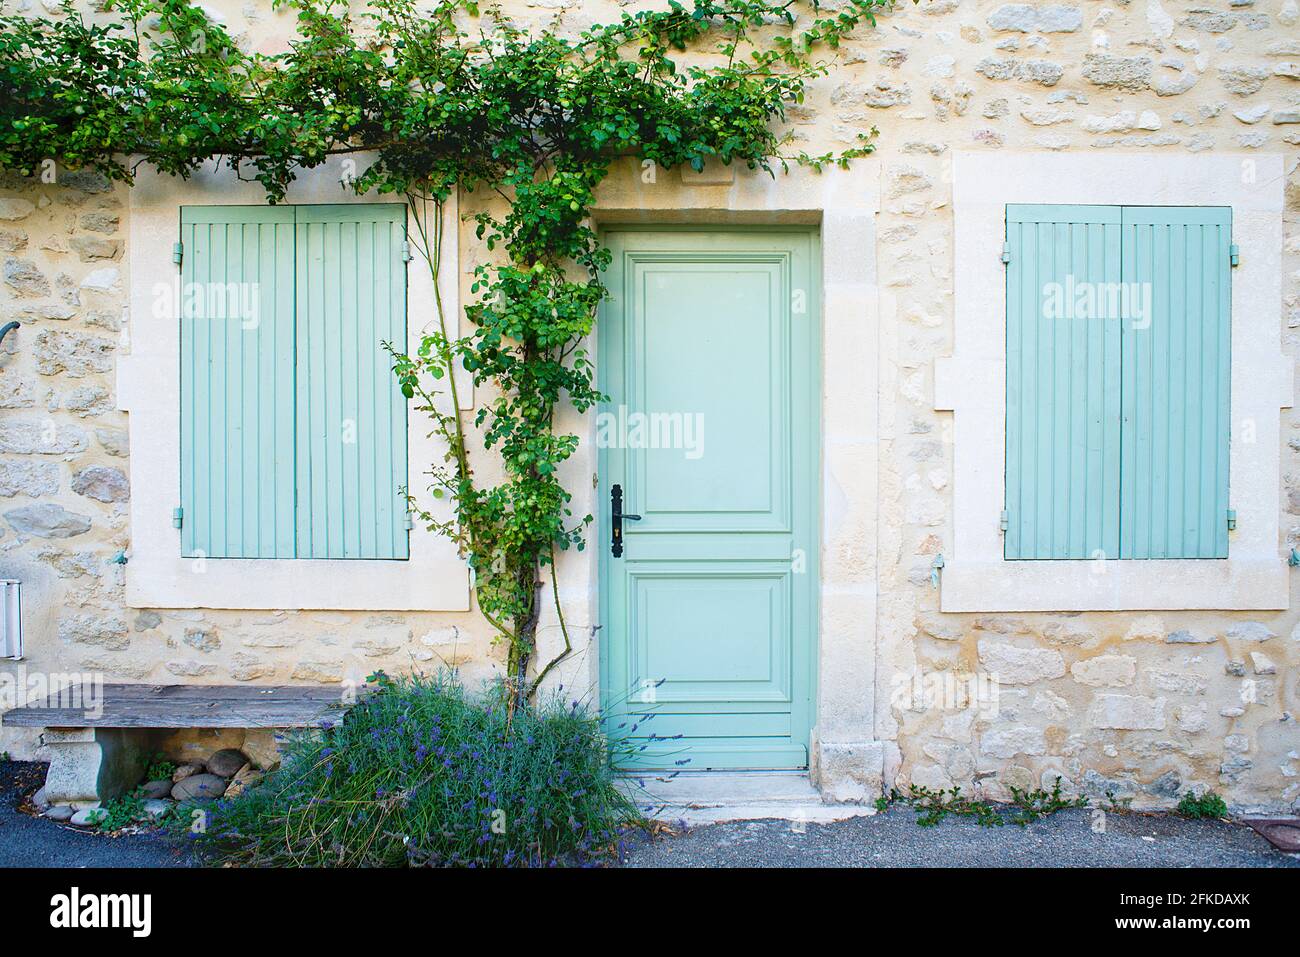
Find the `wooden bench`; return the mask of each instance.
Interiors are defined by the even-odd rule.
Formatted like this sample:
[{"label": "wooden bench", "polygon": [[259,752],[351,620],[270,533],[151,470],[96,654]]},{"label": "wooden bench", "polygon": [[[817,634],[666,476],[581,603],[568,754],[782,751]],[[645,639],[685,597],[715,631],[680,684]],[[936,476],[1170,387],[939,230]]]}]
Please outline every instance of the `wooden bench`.
[{"label": "wooden bench", "polygon": [[161,733],[169,729],[222,728],[286,730],[315,727],[324,722],[339,722],[348,707],[340,686],[238,686],[108,684],[85,688],[77,686],[62,689],[42,702],[13,709],[0,716],[0,725],[43,728],[42,739],[51,759],[44,793],[51,803],[93,805],[130,791],[139,784]]}]

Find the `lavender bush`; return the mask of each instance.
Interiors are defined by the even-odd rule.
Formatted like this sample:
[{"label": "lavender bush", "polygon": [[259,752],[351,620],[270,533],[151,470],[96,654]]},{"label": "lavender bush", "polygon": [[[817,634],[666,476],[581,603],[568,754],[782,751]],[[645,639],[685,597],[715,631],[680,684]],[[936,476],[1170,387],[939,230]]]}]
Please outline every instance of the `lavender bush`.
[{"label": "lavender bush", "polygon": [[194,835],[214,862],[259,866],[539,866],[600,863],[613,858],[622,831],[640,821],[636,808],[615,786],[607,740],[598,718],[577,703],[553,699],[509,711],[499,690],[480,699],[468,694],[452,674],[372,677],[373,688],[339,726],[292,736],[284,746],[281,768],[243,796],[209,807],[206,833]]}]

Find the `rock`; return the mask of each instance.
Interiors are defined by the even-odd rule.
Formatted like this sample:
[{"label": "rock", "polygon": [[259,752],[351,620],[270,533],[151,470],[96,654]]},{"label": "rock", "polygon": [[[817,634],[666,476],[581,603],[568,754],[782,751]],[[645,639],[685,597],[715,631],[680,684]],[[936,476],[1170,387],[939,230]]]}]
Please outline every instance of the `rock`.
[{"label": "rock", "polygon": [[1263,654],[1258,652],[1250,652],[1249,657],[1251,661],[1253,671],[1255,675],[1273,675],[1277,673],[1277,665],[1270,658]]},{"label": "rock", "polygon": [[237,797],[249,788],[255,785],[261,780],[262,776],[260,772],[252,770],[251,765],[246,765],[237,772],[223,795],[228,798]]},{"label": "rock", "polygon": [[1225,674],[1235,677],[1244,677],[1246,673],[1245,661],[1234,659],[1226,662],[1224,668]]},{"label": "rock", "polygon": [[10,498],[20,494],[35,498],[55,494],[59,486],[59,467],[52,463],[18,459],[14,460],[0,460],[0,497]]},{"label": "rock", "polygon": [[1075,680],[1082,684],[1093,687],[1122,687],[1132,683],[1136,673],[1137,658],[1124,655],[1102,655],[1076,662],[1071,668],[1071,673]]},{"label": "rock", "polygon": [[161,624],[162,619],[160,615],[153,611],[144,610],[140,612],[135,618],[133,626],[135,631],[140,632],[151,630]]},{"label": "rock", "polygon": [[146,799],[142,804],[142,809],[151,822],[158,821],[169,813],[175,805],[173,801],[160,798]]},{"label": "rock", "polygon": [[1147,792],[1161,797],[1172,798],[1177,797],[1178,793],[1182,786],[1181,778],[1177,772],[1171,770],[1163,774],[1144,788]]},{"label": "rock", "polygon": [[1228,92],[1241,96],[1248,96],[1258,92],[1271,74],[1266,67],[1240,65],[1240,66],[1221,67],[1218,72],[1221,83]]},{"label": "rock", "polygon": [[1300,110],[1279,110],[1274,113],[1272,121],[1273,125],[1300,124]]},{"label": "rock", "polygon": [[81,288],[92,291],[107,292],[112,290],[118,285],[120,278],[120,270],[115,267],[105,267],[92,272],[81,282]]},{"label": "rock", "polygon": [[101,212],[91,212],[80,215],[79,228],[103,234],[114,234],[120,227],[120,216]]},{"label": "rock", "polygon": [[980,751],[986,755],[1002,758],[1009,758],[1019,754],[1034,755],[1046,754],[1046,743],[1044,730],[1030,726],[1018,726],[1005,728],[995,728],[984,732],[980,739]]},{"label": "rock", "polygon": [[179,802],[200,802],[213,800],[223,796],[227,786],[225,779],[214,774],[203,773],[189,775],[175,784],[172,789],[171,795],[173,799]]},{"label": "rock", "polygon": [[1125,730],[1163,730],[1165,726],[1164,711],[1167,699],[1163,697],[1154,698],[1113,694],[1098,694],[1089,711],[1089,722],[1094,728]]},{"label": "rock", "polygon": [[205,771],[205,767],[203,763],[199,762],[189,762],[178,766],[173,772],[172,779],[173,783],[177,783],[193,775],[200,774]]},{"label": "rock", "polygon": [[44,816],[51,820],[62,823],[70,821],[75,812],[71,806],[67,805],[54,805],[45,810]]},{"label": "rock", "polygon": [[127,622],[123,618],[100,612],[87,612],[69,615],[59,621],[58,632],[60,641],[71,644],[95,645],[111,650],[124,650],[130,646]]},{"label": "rock", "polygon": [[24,219],[36,209],[35,204],[25,199],[17,198],[0,198],[0,220],[13,221]]},{"label": "rock", "polygon": [[51,289],[49,281],[32,260],[10,258],[5,261],[3,269],[4,282],[23,296],[40,297],[50,295]]},{"label": "rock", "polygon": [[1252,125],[1260,122],[1268,115],[1271,110],[1271,105],[1267,103],[1235,111],[1233,114],[1236,119],[1245,124]]},{"label": "rock", "polygon": [[832,91],[831,102],[837,106],[855,106],[860,105],[875,109],[886,109],[894,106],[910,104],[913,93],[907,84],[895,85],[883,80],[877,80],[873,83],[851,84],[843,84]]},{"label": "rock", "polygon": [[71,486],[73,491],[80,495],[106,503],[128,501],[130,494],[128,479],[122,470],[114,467],[90,466],[74,474]]},{"label": "rock", "polygon": [[73,378],[80,378],[93,373],[104,373],[112,370],[115,343],[111,340],[74,331],[42,331],[35,337],[34,352],[37,370],[40,374],[49,376],[63,374]]},{"label": "rock", "polygon": [[68,410],[76,413],[83,418],[102,414],[110,411],[114,408],[111,396],[107,389],[100,386],[84,386],[71,391],[65,399],[64,406]]},{"label": "rock", "polygon": [[1060,5],[1035,6],[1028,4],[1004,4],[989,14],[986,20],[992,29],[1005,32],[1036,33],[1053,33],[1076,32],[1082,24],[1082,12],[1079,7]]},{"label": "rock", "polygon": [[59,185],[66,188],[88,193],[98,193],[109,192],[112,188],[112,183],[104,174],[93,170],[65,171],[60,170]]},{"label": "rock", "polygon": [[1091,83],[1102,88],[1136,91],[1144,90],[1150,87],[1154,64],[1151,58],[1143,56],[1127,57],[1090,53],[1085,56],[1081,74]]},{"label": "rock", "polygon": [[129,440],[128,433],[125,429],[98,428],[94,430],[96,438],[108,454],[115,457],[125,457],[129,455]]},{"label": "rock", "polygon": [[1251,621],[1238,623],[1226,629],[1225,636],[1230,639],[1257,642],[1264,642],[1277,636],[1263,623]]},{"label": "rock", "polygon": [[1291,79],[1300,79],[1300,63],[1294,62],[1284,62],[1274,66],[1273,71],[1274,75]]},{"label": "rock", "polygon": [[1172,76],[1166,73],[1158,73],[1152,77],[1151,88],[1155,91],[1157,96],[1177,96],[1185,93],[1193,87],[1200,78],[1189,69]]},{"label": "rock", "polygon": [[88,438],[85,432],[76,426],[47,424],[42,422],[6,420],[4,429],[0,429],[0,452],[24,454],[39,454],[62,455],[78,453],[87,450]]},{"label": "rock", "polygon": [[161,779],[147,782],[142,787],[143,795],[146,800],[165,798],[169,796],[173,786],[173,781],[166,779]]},{"label": "rock", "polygon": [[1110,116],[1091,115],[1085,118],[1084,127],[1088,132],[1099,133],[1119,133],[1137,130],[1155,131],[1160,129],[1161,123],[1159,116],[1154,111],[1146,110],[1139,115],[1136,111],[1121,111]]},{"label": "rock", "polygon": [[240,750],[229,748],[217,751],[207,759],[206,765],[209,772],[214,775],[228,779],[234,777],[241,769],[250,764],[249,758]]},{"label": "rock", "polygon": [[100,260],[110,260],[119,258],[123,250],[123,241],[96,237],[79,236],[70,240],[70,245],[77,254],[82,262],[88,262]]},{"label": "rock", "polygon": [[44,787],[40,787],[33,795],[31,799],[33,806],[43,811],[47,809],[51,806],[46,796],[46,791]]},{"label": "rock", "polygon": [[[221,640],[212,630],[204,628],[187,628],[181,641],[185,644],[207,654],[221,648]],[[211,764],[209,760],[209,770],[211,770]]]},{"label": "rock", "polygon": [[1167,635],[1165,639],[1165,643],[1178,644],[1205,644],[1212,643],[1216,640],[1214,636],[1210,635],[1198,635],[1186,630],[1178,630]]},{"label": "rock", "polygon": [[987,57],[975,65],[975,71],[991,80],[1008,80],[1015,79],[1024,82],[1037,83],[1044,86],[1054,86],[1063,75],[1063,67],[1059,64],[1041,59],[1021,60],[1005,58]]},{"label": "rock", "polygon": [[984,670],[992,675],[1002,684],[1028,684],[1041,680],[1064,676],[1066,670],[1063,656],[1053,649],[1025,648],[1000,642],[981,640],[978,645],[979,658]]},{"label": "rock", "polygon": [[280,758],[276,732],[270,730],[256,729],[250,729],[246,734],[242,749],[249,757],[254,767],[263,771],[272,770],[280,765]]},{"label": "rock", "polygon": [[71,816],[69,822],[73,825],[87,827],[96,826],[107,817],[107,812],[99,808],[87,808],[74,812]]},{"label": "rock", "polygon": [[66,511],[62,506],[51,503],[43,503],[10,510],[4,513],[4,518],[17,533],[46,538],[69,538],[86,533],[91,527],[91,520],[86,516]]}]

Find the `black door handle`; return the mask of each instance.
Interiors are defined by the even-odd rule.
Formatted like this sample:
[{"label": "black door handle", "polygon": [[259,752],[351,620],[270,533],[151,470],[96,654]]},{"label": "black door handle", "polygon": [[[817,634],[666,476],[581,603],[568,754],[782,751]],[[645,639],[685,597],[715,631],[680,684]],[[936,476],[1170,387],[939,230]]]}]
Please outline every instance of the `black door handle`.
[{"label": "black door handle", "polygon": [[635,521],[641,520],[641,516],[634,514],[624,514],[623,509],[623,492],[620,485],[614,484],[611,488],[611,549],[613,557],[621,557],[623,553],[623,531],[622,524],[624,520]]}]

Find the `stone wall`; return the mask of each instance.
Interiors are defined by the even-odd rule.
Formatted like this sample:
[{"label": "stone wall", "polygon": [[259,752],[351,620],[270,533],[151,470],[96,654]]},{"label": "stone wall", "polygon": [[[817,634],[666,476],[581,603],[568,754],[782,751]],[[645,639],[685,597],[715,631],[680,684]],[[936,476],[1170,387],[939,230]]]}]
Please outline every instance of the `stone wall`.
[{"label": "stone wall", "polygon": [[[876,736],[892,744],[885,785],[913,782],[1003,796],[1006,785],[1047,784],[1060,774],[1069,788],[1166,805],[1188,788],[1214,788],[1239,805],[1285,806],[1300,801],[1300,605],[1285,613],[944,615],[930,565],[951,544],[951,414],[932,411],[933,362],[953,348],[951,158],[955,150],[1126,151],[1148,155],[1264,151],[1285,154],[1287,177],[1282,351],[1293,353],[1300,316],[1300,17],[1296,0],[1144,0],[1042,4],[925,0],[896,7],[844,48],[839,64],[789,116],[799,149],[849,145],[859,131],[879,127],[877,168],[883,196],[878,222],[880,430]],[[53,185],[7,178],[0,189],[1,318],[25,323],[0,354],[0,575],[25,581],[30,668],[101,671],[108,680],[238,682],[337,681],[384,669],[465,662],[474,676],[488,675],[500,658],[475,615],[203,611],[125,608],[116,556],[129,545],[125,501],[148,476],[129,475],[124,414],[114,409],[114,356],[130,348],[123,268],[125,192],[91,176],[60,171]],[[936,707],[917,708],[894,692],[915,676],[958,675],[996,671],[1002,680],[996,714]],[[246,42],[268,51],[283,43],[292,21],[265,3],[211,5]],[[1300,537],[1300,420],[1286,409],[1284,427],[1281,557]],[[561,9],[573,28],[616,14],[616,3],[507,0],[505,8],[522,23],[547,21]],[[0,748],[24,753],[33,742],[0,727]],[[588,607],[575,609],[573,621],[596,620]]]}]

